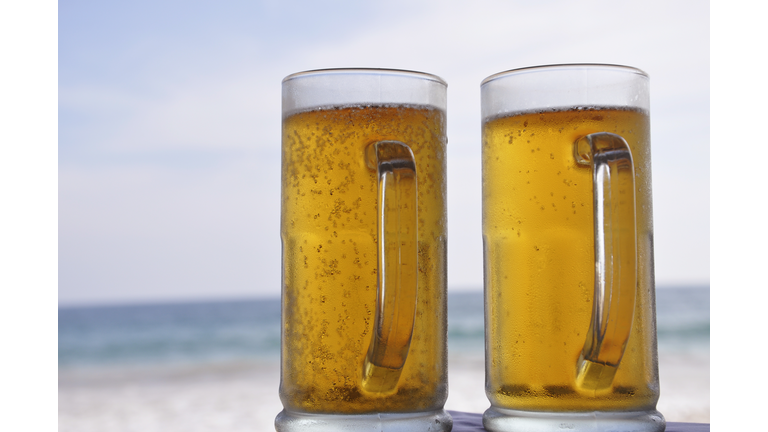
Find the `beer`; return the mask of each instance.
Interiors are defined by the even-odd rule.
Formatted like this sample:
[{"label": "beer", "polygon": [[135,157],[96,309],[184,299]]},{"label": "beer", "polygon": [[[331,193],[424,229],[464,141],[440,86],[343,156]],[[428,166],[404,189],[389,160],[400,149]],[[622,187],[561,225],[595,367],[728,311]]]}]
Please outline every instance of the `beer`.
[{"label": "beer", "polygon": [[[655,349],[655,326],[653,289],[649,118],[646,111],[627,108],[594,107],[510,114],[483,120],[483,236],[485,249],[487,370],[486,392],[493,406],[510,409],[536,411],[618,411],[654,409],[659,394]],[[594,246],[592,169],[574,158],[574,143],[578,138],[595,132],[608,132],[620,135],[627,141],[634,159],[637,219],[638,283],[631,334],[611,387],[600,390],[585,389],[576,384],[577,363],[585,343],[593,307],[595,267]]]},{"label": "beer", "polygon": [[[282,190],[281,234],[283,243],[283,315],[281,397],[285,410],[310,413],[355,414],[383,412],[415,412],[441,409],[447,397],[446,374],[445,309],[446,267],[445,112],[431,107],[410,105],[360,105],[316,109],[287,114],[283,121]],[[378,193],[376,163],[368,147],[385,140],[401,141],[409,146],[415,159],[418,197],[418,286],[415,325],[406,361],[393,392],[381,393],[368,391],[362,384],[364,360],[371,341],[377,302],[377,241]]]}]

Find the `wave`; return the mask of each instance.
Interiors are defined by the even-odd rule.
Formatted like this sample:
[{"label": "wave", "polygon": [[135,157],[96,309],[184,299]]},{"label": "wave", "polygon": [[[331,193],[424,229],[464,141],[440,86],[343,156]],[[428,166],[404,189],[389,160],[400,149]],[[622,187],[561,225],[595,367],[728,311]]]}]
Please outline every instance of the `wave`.
[{"label": "wave", "polygon": [[[228,362],[244,360],[261,360],[278,361],[280,353],[280,301],[277,299],[92,307],[59,308],[59,368],[105,365],[170,364],[204,362]],[[657,332],[660,349],[709,349],[710,320],[708,288],[662,288],[657,290]],[[448,303],[448,349],[470,351],[477,355],[482,355],[484,348],[483,294],[480,290],[465,292],[450,292]]]}]

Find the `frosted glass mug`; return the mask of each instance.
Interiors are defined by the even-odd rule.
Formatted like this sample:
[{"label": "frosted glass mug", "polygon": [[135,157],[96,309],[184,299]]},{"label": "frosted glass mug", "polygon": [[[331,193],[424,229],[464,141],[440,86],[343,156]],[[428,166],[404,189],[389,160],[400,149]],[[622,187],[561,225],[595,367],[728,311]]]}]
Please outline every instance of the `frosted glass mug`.
[{"label": "frosted glass mug", "polygon": [[486,323],[486,393],[492,405],[484,415],[484,426],[491,431],[544,431],[565,429],[579,431],[664,431],[666,421],[656,409],[659,393],[654,292],[649,101],[649,78],[644,72],[627,66],[581,64],[533,67],[508,71],[488,77],[481,84],[483,217]]},{"label": "frosted glass mug", "polygon": [[335,69],[297,73],[284,78],[282,85],[282,189],[281,234],[283,247],[281,399],[284,409],[275,420],[277,431],[450,431],[453,422],[443,407],[447,397],[446,327],[446,83],[435,75],[406,71],[371,69]]}]

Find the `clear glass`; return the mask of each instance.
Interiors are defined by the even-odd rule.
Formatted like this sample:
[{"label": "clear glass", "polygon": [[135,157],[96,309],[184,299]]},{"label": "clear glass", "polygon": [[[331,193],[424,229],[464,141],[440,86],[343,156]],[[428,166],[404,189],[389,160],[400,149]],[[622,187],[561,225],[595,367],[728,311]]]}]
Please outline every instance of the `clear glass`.
[{"label": "clear glass", "polygon": [[492,405],[483,417],[486,429],[493,431],[522,430],[554,430],[567,425],[570,430],[662,431],[666,425],[663,417],[655,408],[659,395],[655,318],[648,75],[635,68],[612,65],[576,64],[532,67],[492,75],[481,83],[483,186],[483,229],[486,317],[486,393]]},{"label": "clear glass", "polygon": [[374,69],[338,69],[302,72],[283,79],[282,195],[281,236],[283,244],[282,331],[282,362],[280,394],[284,409],[276,419],[277,431],[384,430],[450,430],[453,421],[443,408],[447,395],[446,332],[446,82],[435,76],[416,72]]}]

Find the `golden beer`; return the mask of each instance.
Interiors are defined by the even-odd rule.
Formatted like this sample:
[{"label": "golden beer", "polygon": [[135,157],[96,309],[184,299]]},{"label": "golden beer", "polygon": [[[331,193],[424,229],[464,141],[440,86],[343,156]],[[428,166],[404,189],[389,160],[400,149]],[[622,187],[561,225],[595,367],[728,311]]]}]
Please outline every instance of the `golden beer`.
[{"label": "golden beer", "polygon": [[[290,113],[283,119],[282,188],[281,234],[283,245],[283,314],[281,400],[287,411],[328,414],[402,413],[441,410],[447,397],[446,372],[446,265],[445,112],[429,106],[382,104],[333,107]],[[371,340],[377,304],[378,196],[376,163],[370,158],[370,148],[374,143],[389,140],[399,141],[408,145],[414,155],[417,177],[418,209],[418,290],[413,335],[402,372],[393,392],[369,392],[362,384],[364,362]]]},{"label": "golden beer", "polygon": [[[559,412],[580,411],[629,411],[654,410],[659,394],[656,358],[653,273],[649,116],[643,109],[595,107],[511,114],[485,119],[482,130],[483,168],[483,234],[485,253],[487,366],[486,392],[493,406],[514,410]],[[623,357],[609,389],[590,390],[577,385],[577,365],[589,329],[594,300],[595,244],[593,217],[593,182],[591,166],[576,162],[573,145],[580,137],[597,132],[611,132],[626,139],[634,159],[637,224],[637,288],[631,332]]]}]

